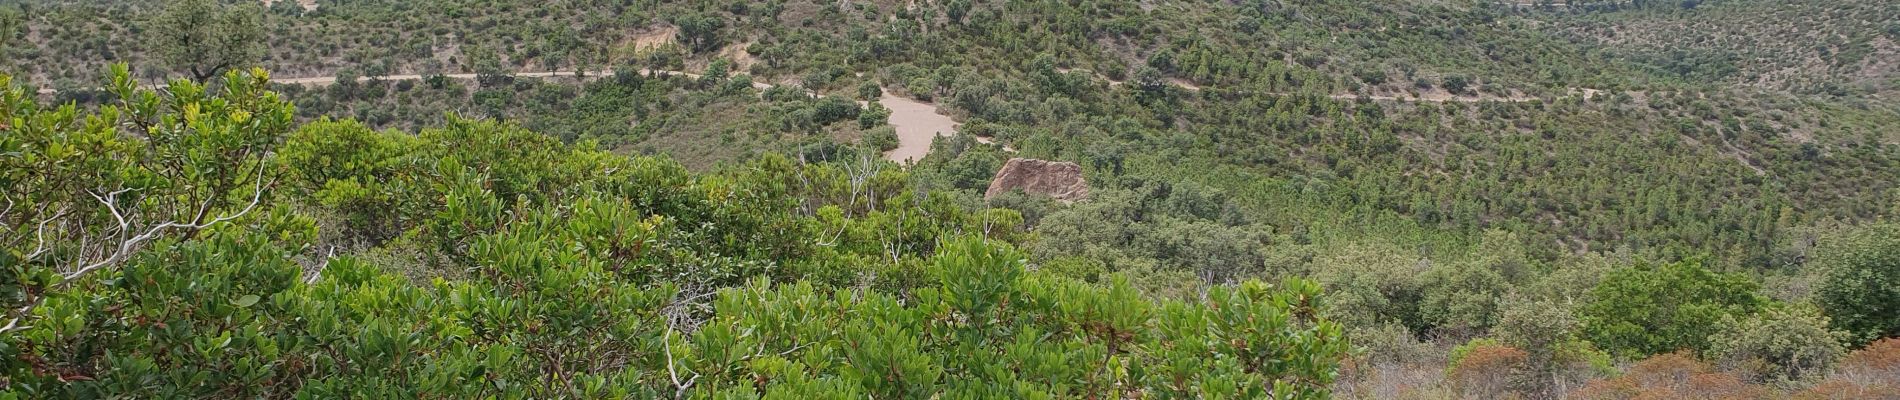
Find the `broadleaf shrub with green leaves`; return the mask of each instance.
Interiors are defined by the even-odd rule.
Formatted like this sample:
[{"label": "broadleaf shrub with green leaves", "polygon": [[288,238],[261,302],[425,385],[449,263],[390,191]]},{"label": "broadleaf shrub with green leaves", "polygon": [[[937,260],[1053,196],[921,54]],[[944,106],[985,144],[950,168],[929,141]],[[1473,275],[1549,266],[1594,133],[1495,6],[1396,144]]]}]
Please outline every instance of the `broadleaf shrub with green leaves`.
[{"label": "broadleaf shrub with green leaves", "polygon": [[[121,119],[115,106],[88,117],[71,107],[43,111],[21,88],[8,87],[0,116],[7,116],[0,185],[43,191],[9,192],[9,200],[83,211],[66,226],[95,229],[114,215],[80,207],[106,202],[68,192],[97,182],[54,185],[34,171],[54,155],[61,166],[109,165],[145,184],[138,198],[121,200],[158,218],[168,201],[214,199],[204,221],[148,240],[86,275],[53,274],[86,243],[36,251],[32,224],[6,220],[5,289],[15,320],[0,343],[0,395],[33,398],[849,398],[1122,398],[1144,396],[1231,398],[1324,398],[1348,346],[1340,326],[1321,317],[1325,300],[1316,284],[1299,279],[1214,286],[1192,301],[1142,295],[1122,274],[1092,284],[1034,268],[1013,243],[1030,238],[1014,210],[968,208],[946,194],[914,190],[906,170],[803,163],[772,154],[719,172],[696,174],[665,158],[629,157],[564,143],[508,124],[453,118],[443,127],[414,134],[373,130],[352,121],[318,121],[293,129],[286,118],[260,119],[263,112],[288,114],[290,106],[247,84],[254,75],[231,74],[220,95],[188,82],[157,92],[122,89],[137,118]],[[123,164],[174,153],[149,153],[148,139],[211,146],[182,155],[228,157],[222,168],[166,169]],[[55,179],[98,177],[55,168]],[[124,131],[148,122],[144,135]]]},{"label": "broadleaf shrub with green leaves", "polygon": [[1593,289],[1590,301],[1582,306],[1579,314],[1583,322],[1583,333],[1589,341],[1618,357],[1635,358],[1684,350],[1703,352],[1710,348],[1708,338],[1716,332],[1724,318],[1750,315],[1767,305],[1769,300],[1756,293],[1758,284],[1743,275],[1710,271],[1695,260],[1680,262],[1636,266],[1611,273]]}]

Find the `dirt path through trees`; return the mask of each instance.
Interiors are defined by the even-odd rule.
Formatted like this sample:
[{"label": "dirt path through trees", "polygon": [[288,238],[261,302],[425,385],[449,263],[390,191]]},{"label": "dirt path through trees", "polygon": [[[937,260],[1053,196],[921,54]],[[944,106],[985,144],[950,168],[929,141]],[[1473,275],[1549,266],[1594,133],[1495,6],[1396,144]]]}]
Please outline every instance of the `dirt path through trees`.
[{"label": "dirt path through trees", "polygon": [[[1373,94],[1362,96],[1356,93],[1330,94],[1329,98],[1341,100],[1355,100],[1362,97],[1370,100],[1383,101],[1462,102],[1496,101],[1507,102],[1524,102],[1538,100],[1542,97],[1523,95],[1504,96],[1488,95],[1467,96],[1454,94],[1438,89],[1410,94]],[[1190,91],[1202,91],[1200,86],[1181,78],[1166,78],[1167,84]],[[1115,80],[1100,74],[1094,74],[1095,78],[1105,80],[1111,87],[1125,85],[1125,81]],[[1572,89],[1573,93],[1580,92],[1589,97],[1599,91],[1592,89]],[[1056,68],[1057,72],[1068,73],[1087,70]],[[1269,93],[1275,95],[1292,95],[1289,93]]]},{"label": "dirt path through trees", "polygon": [[[946,115],[942,114],[935,104],[893,95],[887,91],[879,100],[880,104],[892,111],[888,121],[896,131],[899,141],[898,147],[883,154],[885,159],[907,165],[928,155],[932,143],[936,137],[956,134],[959,124]],[[1541,98],[1528,96],[1498,97],[1456,96],[1445,93],[1424,93],[1416,97],[1408,96],[1368,95],[1362,97],[1380,101],[1397,101],[1406,100],[1440,102],[1453,101],[1460,102],[1495,101],[1519,102],[1537,100]],[[546,78],[568,76],[584,79],[613,75],[613,71],[586,71],[579,75],[571,71],[517,72],[509,76],[525,78]],[[273,78],[274,83],[319,86],[334,85],[338,79],[334,76],[319,77]],[[415,74],[403,74],[372,77],[358,77],[356,81],[365,82],[372,80],[391,81],[422,80],[430,76]],[[697,79],[702,75],[680,71],[640,69],[641,74],[676,75]],[[1169,84],[1191,91],[1198,91],[1202,88],[1185,81],[1170,79]],[[441,75],[449,79],[470,80],[478,78],[478,74],[464,73]],[[1359,94],[1335,94],[1328,96],[1335,99],[1348,100],[1360,98]],[[762,91],[776,86],[768,83],[753,82],[751,86]],[[1098,76],[1114,87],[1125,83]],[[58,93],[53,89],[39,89],[40,94]],[[1594,91],[1585,89],[1586,96]],[[808,91],[813,97],[823,97]],[[978,138],[987,144],[991,141]]]},{"label": "dirt path through trees", "polygon": [[[935,137],[957,134],[957,124],[949,117],[940,113],[934,104],[896,96],[887,92],[879,100],[880,104],[892,111],[889,120],[899,138],[899,147],[883,154],[885,158],[905,165],[927,155]],[[323,77],[272,79],[276,83],[322,86],[336,83],[336,77]],[[549,72],[522,72],[511,75],[515,77],[543,78],[574,75],[574,71],[553,71]],[[641,69],[642,74],[679,75],[694,79],[701,78],[700,74],[677,71]],[[426,77],[419,75],[391,75],[376,78],[382,80],[418,80]],[[444,76],[451,79],[475,79],[477,74],[449,74]],[[595,71],[585,73],[585,77],[610,76],[613,71]],[[776,86],[768,83],[753,82],[752,87],[761,90],[767,90]],[[824,96],[806,91],[815,98]],[[369,78],[358,78],[360,82]]]},{"label": "dirt path through trees", "polygon": [[[926,156],[935,137],[953,135],[957,133],[958,124],[948,116],[941,113],[934,104],[892,95],[887,91],[878,102],[892,111],[889,120],[899,138],[899,147],[884,154],[884,158],[904,165]],[[521,78],[546,78],[566,76],[586,79],[613,75],[613,71],[588,71],[577,76],[575,71],[518,72],[509,76]],[[314,86],[325,86],[334,84],[338,81],[334,75],[321,77],[273,78],[272,83]],[[382,81],[402,81],[421,80],[434,75],[400,74],[383,76],[355,78],[357,82]],[[703,75],[681,71],[640,69],[641,74],[676,75],[697,79]],[[442,74],[447,79],[469,80],[478,79],[478,73]],[[752,86],[759,90],[769,90],[776,86],[768,83],[753,82]],[[56,94],[57,90],[43,87],[38,94]],[[808,96],[820,97],[824,96],[807,91]],[[157,88],[165,85],[159,84],[151,87]]]}]

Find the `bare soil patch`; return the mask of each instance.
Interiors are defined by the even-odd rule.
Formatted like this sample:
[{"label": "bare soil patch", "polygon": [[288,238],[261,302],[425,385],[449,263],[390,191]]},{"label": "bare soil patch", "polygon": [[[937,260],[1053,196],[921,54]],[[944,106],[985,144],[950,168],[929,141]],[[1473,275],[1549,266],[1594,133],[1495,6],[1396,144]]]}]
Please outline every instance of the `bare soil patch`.
[{"label": "bare soil patch", "polygon": [[653,27],[649,27],[646,31],[633,34],[631,37],[631,44],[634,50],[639,51],[654,49],[677,43],[677,36],[679,32],[679,28],[671,25],[658,25]]},{"label": "bare soil patch", "polygon": [[886,159],[902,163],[909,163],[922,158],[929,153],[932,141],[939,136],[947,136],[955,134],[959,125],[948,116],[938,113],[937,107],[933,104],[896,96],[887,91],[878,102],[892,111],[889,122],[896,131],[899,139],[899,147],[883,154]]},{"label": "bare soil patch", "polygon": [[[307,11],[312,11],[319,7],[316,0],[296,0],[297,4]],[[282,1],[280,0],[261,0],[262,5],[267,8],[272,6],[277,1]]]}]

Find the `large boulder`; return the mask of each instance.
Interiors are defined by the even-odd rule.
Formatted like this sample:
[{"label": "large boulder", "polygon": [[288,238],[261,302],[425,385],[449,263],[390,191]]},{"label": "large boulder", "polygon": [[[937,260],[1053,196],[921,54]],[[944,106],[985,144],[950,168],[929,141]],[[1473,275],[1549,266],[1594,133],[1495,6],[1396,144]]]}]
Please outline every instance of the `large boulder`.
[{"label": "large boulder", "polygon": [[1071,162],[1056,162],[1034,159],[1012,158],[1004,165],[991,182],[985,194],[986,200],[1014,190],[1021,190],[1027,193],[1047,195],[1066,202],[1071,202],[1085,199],[1089,195],[1089,190],[1079,165]]}]

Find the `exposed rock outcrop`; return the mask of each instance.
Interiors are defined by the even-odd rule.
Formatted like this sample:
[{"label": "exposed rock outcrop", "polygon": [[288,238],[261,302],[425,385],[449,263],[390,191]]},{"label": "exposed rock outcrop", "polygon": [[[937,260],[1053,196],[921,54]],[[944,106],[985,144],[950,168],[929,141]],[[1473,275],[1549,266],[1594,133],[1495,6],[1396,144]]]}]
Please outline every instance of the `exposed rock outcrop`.
[{"label": "exposed rock outcrop", "polygon": [[990,184],[985,194],[986,200],[1016,189],[1027,193],[1047,195],[1066,202],[1084,200],[1089,195],[1089,188],[1083,176],[1079,165],[1071,162],[1055,162],[1035,159],[1011,158],[998,172]]}]

